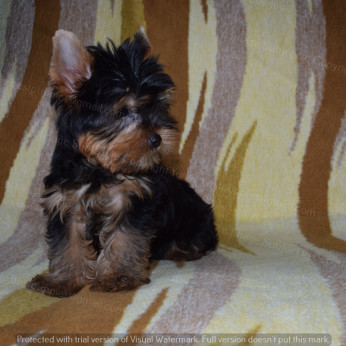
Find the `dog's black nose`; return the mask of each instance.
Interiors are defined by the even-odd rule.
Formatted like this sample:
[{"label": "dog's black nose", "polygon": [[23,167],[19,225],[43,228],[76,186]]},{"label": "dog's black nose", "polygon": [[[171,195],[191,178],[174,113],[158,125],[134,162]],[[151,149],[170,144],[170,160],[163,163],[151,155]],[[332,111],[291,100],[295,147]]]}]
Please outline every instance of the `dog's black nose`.
[{"label": "dog's black nose", "polygon": [[160,144],[162,140],[161,136],[157,134],[152,134],[154,135],[151,135],[149,139],[150,143],[151,144],[153,148],[157,148]]}]

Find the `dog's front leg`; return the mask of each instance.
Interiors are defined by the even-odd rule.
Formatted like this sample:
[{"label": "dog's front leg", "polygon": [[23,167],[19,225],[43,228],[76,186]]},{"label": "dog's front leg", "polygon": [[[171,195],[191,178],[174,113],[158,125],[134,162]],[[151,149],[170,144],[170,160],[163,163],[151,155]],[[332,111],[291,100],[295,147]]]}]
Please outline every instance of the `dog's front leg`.
[{"label": "dog's front leg", "polygon": [[94,291],[112,291],[129,290],[150,282],[149,275],[149,259],[150,237],[142,234],[129,226],[119,225],[112,233],[107,232],[107,236],[104,240],[103,248],[97,260],[96,277],[91,289]]},{"label": "dog's front leg", "polygon": [[85,231],[85,221],[81,219],[81,214],[76,206],[68,217],[66,223],[62,223],[59,216],[55,216],[49,220],[47,234],[47,239],[49,247],[49,273],[35,276],[27,285],[29,289],[43,293],[50,296],[63,297],[67,297],[76,293],[82,288],[93,281],[95,274],[95,268],[97,255],[91,241],[87,239]]}]

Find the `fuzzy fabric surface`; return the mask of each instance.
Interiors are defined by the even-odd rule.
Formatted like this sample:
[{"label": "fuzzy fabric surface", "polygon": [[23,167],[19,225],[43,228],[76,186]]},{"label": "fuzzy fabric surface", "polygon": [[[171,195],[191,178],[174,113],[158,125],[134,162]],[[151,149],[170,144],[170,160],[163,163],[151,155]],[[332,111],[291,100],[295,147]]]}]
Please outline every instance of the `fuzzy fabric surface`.
[{"label": "fuzzy fabric surface", "polygon": [[[277,345],[279,335],[286,335],[281,345],[346,345],[346,2],[342,0],[298,0],[294,1],[254,0],[0,0],[0,290],[0,345],[34,345],[21,336],[43,338],[40,344],[113,345],[117,343],[116,336],[154,336],[168,333],[182,338],[170,340],[170,344],[180,345],[193,342],[182,337],[197,336],[201,344],[254,344],[255,337],[268,337],[260,344]],[[51,92],[47,80],[54,32],[59,29],[71,30],[87,45],[106,42],[108,36],[118,44],[139,30],[141,25],[145,28],[154,54],[158,54],[176,85],[172,114],[180,123],[180,173],[214,209],[220,244],[216,251],[198,261],[182,263],[163,261],[153,264],[150,284],[130,292],[94,293],[87,287],[73,297],[60,299],[29,291],[24,287],[27,281],[48,268],[44,235],[46,220],[40,205],[43,177],[48,173],[50,160],[56,141],[54,122],[55,116],[49,101]],[[128,339],[126,344],[165,344],[168,340]],[[300,343],[298,339],[309,335],[322,338]],[[94,336],[114,337],[114,339],[90,339]],[[221,333],[229,339],[220,339]]]}]

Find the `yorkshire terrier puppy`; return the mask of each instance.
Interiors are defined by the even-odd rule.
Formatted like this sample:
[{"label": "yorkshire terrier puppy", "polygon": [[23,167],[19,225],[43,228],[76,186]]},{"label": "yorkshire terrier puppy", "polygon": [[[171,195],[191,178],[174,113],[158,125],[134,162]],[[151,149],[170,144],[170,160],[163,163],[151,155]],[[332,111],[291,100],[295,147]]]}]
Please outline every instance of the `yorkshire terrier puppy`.
[{"label": "yorkshire terrier puppy", "polygon": [[198,259],[216,248],[217,238],[211,206],[205,203],[189,185],[170,172],[165,165],[165,159],[174,154],[177,140],[177,125],[169,111],[174,84],[158,62],[157,57],[148,56],[149,44],[143,32],[137,33],[131,42],[128,38],[117,48],[110,39],[105,47],[98,45],[85,48],[73,33],[59,29],[53,39],[53,51],[49,73],[52,90],[51,102],[57,113],[57,142],[51,163],[50,173],[44,180],[44,208],[48,218],[46,237],[48,243],[49,273],[35,276],[26,286],[31,289],[51,296],[66,297],[74,294],[89,284],[94,291],[115,291],[132,289],[149,282],[149,264],[151,259],[188,260]]}]

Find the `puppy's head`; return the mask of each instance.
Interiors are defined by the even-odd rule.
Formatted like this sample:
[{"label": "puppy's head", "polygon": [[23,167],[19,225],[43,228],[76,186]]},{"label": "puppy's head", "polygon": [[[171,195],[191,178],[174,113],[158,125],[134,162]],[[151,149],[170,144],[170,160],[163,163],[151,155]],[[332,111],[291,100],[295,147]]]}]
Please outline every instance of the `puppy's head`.
[{"label": "puppy's head", "polygon": [[52,102],[58,111],[59,117],[57,124],[59,132],[64,135],[68,134],[76,150],[86,157],[91,164],[100,165],[114,173],[118,172],[130,174],[149,171],[156,165],[162,163],[165,157],[175,152],[177,141],[176,121],[168,114],[174,85],[169,76],[163,72],[163,66],[158,63],[157,57],[148,56],[149,44],[143,32],[137,33],[132,41],[128,39],[117,48],[110,39],[105,47],[98,45],[85,48],[74,34],[60,29],[53,38],[53,52],[49,74],[51,84],[53,88]]}]

